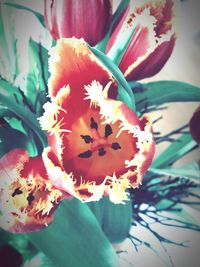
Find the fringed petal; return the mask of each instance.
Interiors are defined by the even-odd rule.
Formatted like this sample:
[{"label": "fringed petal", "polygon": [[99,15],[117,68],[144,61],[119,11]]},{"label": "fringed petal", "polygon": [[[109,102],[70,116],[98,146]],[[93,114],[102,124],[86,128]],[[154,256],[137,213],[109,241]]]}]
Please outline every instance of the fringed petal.
[{"label": "fringed petal", "polygon": [[[50,96],[55,97],[59,90],[65,86],[69,85],[71,89],[71,100],[78,105],[82,104],[84,96],[84,85],[92,82],[92,80],[99,80],[104,87],[112,78],[111,74],[108,71],[89,49],[88,45],[81,38],[81,40],[73,38],[67,39],[61,39],[57,41],[57,45],[51,49],[50,53],[49,68],[51,75],[48,83]],[[114,91],[109,93],[112,93],[113,97],[117,95],[116,88],[113,88]]]},{"label": "fringed petal", "polygon": [[45,168],[41,157],[30,158],[27,152],[21,149],[14,149],[3,156],[0,160],[0,200],[1,204],[0,213],[1,211],[0,220],[0,226],[5,230],[16,233],[36,231],[48,226],[48,225],[53,219],[53,214],[60,201],[66,196],[58,189],[53,186],[50,180],[47,179],[46,169]]},{"label": "fringed petal", "polygon": [[133,33],[127,48],[119,64],[119,67],[124,74],[127,80],[139,80],[154,75],[160,71],[171,55],[176,39],[173,27],[172,28],[173,12],[173,4],[172,0],[160,1],[153,1],[155,2],[144,0],[146,1],[132,1],[122,15],[119,23],[114,30],[108,43],[106,51],[107,52],[112,49],[112,45],[118,45],[127,35],[128,37],[134,28],[135,30]]},{"label": "fringed petal", "polygon": [[126,189],[132,187],[137,187],[141,184],[143,176],[147,169],[150,165],[154,155],[154,141],[152,133],[151,122],[148,116],[144,116],[140,121],[135,113],[122,102],[108,98],[109,92],[109,84],[104,87],[97,81],[92,81],[92,83],[84,86],[85,94],[84,100],[90,102],[90,107],[86,113],[73,121],[71,133],[63,135],[62,141],[63,147],[61,161],[52,148],[46,148],[43,154],[44,162],[50,179],[54,186],[83,201],[98,201],[104,194],[109,196],[111,201],[115,203],[123,203],[128,197]]}]

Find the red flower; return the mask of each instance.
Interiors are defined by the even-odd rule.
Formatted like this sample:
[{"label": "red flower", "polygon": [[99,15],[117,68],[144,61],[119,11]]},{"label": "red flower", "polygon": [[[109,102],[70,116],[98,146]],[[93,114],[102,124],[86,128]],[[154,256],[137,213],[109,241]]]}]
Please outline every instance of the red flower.
[{"label": "red flower", "polygon": [[103,194],[109,195],[111,201],[115,203],[120,203],[127,199],[127,194],[125,190],[130,187],[134,188],[141,184],[143,175],[151,163],[154,153],[154,142],[152,134],[150,118],[146,115],[140,120],[133,111],[122,102],[112,98],[116,94],[112,76],[89,49],[87,45],[82,40],[72,39],[60,39],[51,52],[50,65],[49,94],[52,100],[44,105],[45,112],[40,121],[43,130],[47,130],[49,134],[49,142],[50,146],[44,150],[43,157],[48,174],[55,187],[66,192],[83,201],[99,200]]},{"label": "red flower", "polygon": [[51,181],[47,179],[46,171],[41,157],[30,158],[27,152],[21,149],[14,149],[3,156],[0,160],[0,204],[0,226],[5,230],[12,232],[27,232],[36,231],[45,227],[53,220],[53,212],[61,200],[64,196],[61,191],[53,186]]},{"label": "red flower", "polygon": [[49,0],[45,0],[45,19],[46,25],[52,36],[56,40],[60,38],[66,37],[70,37],[83,38],[91,45],[95,45],[102,40],[106,33],[110,24],[112,13],[112,0],[55,0],[51,1]]},{"label": "red flower", "polygon": [[175,35],[172,26],[172,22],[173,14],[172,9],[173,5],[172,0],[168,0],[164,1],[142,1],[146,3],[142,5],[140,4],[136,6],[135,1],[131,1],[127,8],[123,13],[114,30],[108,43],[106,53],[112,53],[112,49],[115,49],[115,45],[119,47],[119,43],[126,41],[135,27],[135,30],[131,37],[130,41],[126,50],[119,63],[119,67],[124,74],[127,80],[138,80],[152,76],[159,72],[167,61],[171,54],[175,43]]},{"label": "red flower", "polygon": [[199,106],[194,113],[191,119],[190,120],[189,124],[190,132],[194,140],[199,144],[200,144],[200,106]]}]

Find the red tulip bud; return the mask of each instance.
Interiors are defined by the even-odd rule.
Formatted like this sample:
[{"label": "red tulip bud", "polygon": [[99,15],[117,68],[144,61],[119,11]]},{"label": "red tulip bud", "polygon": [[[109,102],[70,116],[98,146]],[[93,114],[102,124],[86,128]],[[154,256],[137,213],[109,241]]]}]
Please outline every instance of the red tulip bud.
[{"label": "red tulip bud", "polygon": [[52,36],[56,40],[63,37],[70,37],[83,38],[91,45],[95,45],[102,40],[105,35],[110,24],[112,13],[112,0],[56,0],[50,1],[48,0],[44,0],[45,8],[45,19],[46,25]]}]

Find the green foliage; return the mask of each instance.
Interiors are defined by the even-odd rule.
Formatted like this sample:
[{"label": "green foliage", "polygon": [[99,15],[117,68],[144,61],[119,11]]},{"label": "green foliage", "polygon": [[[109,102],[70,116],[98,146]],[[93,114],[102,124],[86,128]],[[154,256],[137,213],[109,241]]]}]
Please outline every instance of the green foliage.
[{"label": "green foliage", "polygon": [[41,44],[36,42],[31,39],[29,41],[29,70],[26,78],[26,82],[24,90],[25,95],[33,109],[36,114],[41,115],[42,111],[42,107],[43,105],[47,100],[46,96],[47,92],[47,86],[49,74],[48,69],[48,52]]},{"label": "green foliage", "polygon": [[54,220],[50,226],[42,231],[29,234],[28,235],[30,239],[38,248],[42,250],[49,259],[58,266],[65,267],[63,266],[78,267],[116,267],[116,256],[112,247],[103,233],[95,217],[86,204],[81,204],[80,201],[73,199],[74,200],[63,201],[60,205],[55,214]]},{"label": "green foliage", "polygon": [[96,57],[100,59],[100,60],[110,72],[111,72],[118,84],[118,99],[125,102],[127,106],[128,106],[133,110],[135,110],[135,105],[134,96],[128,83],[121,72],[118,68],[105,54],[98,50],[92,47],[90,47],[90,50],[94,53]]},{"label": "green foliage", "polygon": [[176,102],[189,102],[193,101],[196,102],[200,101],[200,88],[191,84],[186,83],[178,81],[156,81],[158,82],[144,83],[145,84],[131,82],[129,83],[132,88],[132,89],[135,94],[136,105],[137,109],[141,111],[147,107],[149,109],[153,107],[154,107],[155,110],[157,106],[167,103]]},{"label": "green foliage", "polygon": [[189,164],[182,167],[176,168],[155,168],[149,168],[149,170],[148,171],[153,173],[155,174],[168,176],[184,178],[188,179],[195,182],[200,183],[200,168],[199,164],[195,163],[191,163],[193,164]]},{"label": "green foliage", "polygon": [[112,47],[109,51],[107,55],[114,63],[118,66],[122,59],[124,54],[129,46],[130,43],[133,35],[135,31],[135,27],[134,29],[133,27],[127,36],[125,41],[123,42],[121,42],[121,40],[116,41]]},{"label": "green foliage", "polygon": [[26,150],[29,151],[30,155],[33,156],[36,154],[35,147],[33,147],[33,146],[29,139],[26,135],[21,133],[21,132],[16,130],[12,128],[4,127],[0,127],[0,157],[1,157],[6,153],[15,148],[21,148]]},{"label": "green foliage", "polygon": [[96,48],[101,51],[104,52],[105,52],[107,44],[109,40],[111,34],[113,30],[117,20],[128,5],[130,1],[131,0],[121,0],[118,7],[117,8],[114,14],[113,13],[111,24],[106,35],[103,40],[96,45]]},{"label": "green foliage", "polygon": [[17,52],[15,35],[13,22],[9,12],[9,8],[6,7],[1,5],[1,2],[0,5],[0,45],[1,43],[0,50],[0,69],[1,71],[0,76],[2,76],[12,82],[14,81],[17,76],[19,72],[18,67]]},{"label": "green foliage", "polygon": [[128,235],[130,230],[132,209],[131,201],[127,201],[123,204],[113,204],[106,196],[99,201],[97,202],[91,202],[87,204],[95,215],[102,229],[106,235],[110,242],[115,243],[122,242]]},{"label": "green foliage", "polygon": [[179,159],[185,155],[197,146],[196,144],[189,133],[185,133],[180,137],[178,138],[163,151],[154,161],[152,165],[152,167],[156,168],[157,167],[161,168],[165,166],[168,166],[175,162]]},{"label": "green foliage", "polygon": [[[17,101],[16,100],[16,96],[11,92],[13,91],[18,92],[17,88],[14,88],[14,87],[10,85],[10,90],[8,91],[6,87],[0,85],[0,103],[3,107],[5,111],[5,107],[11,112],[13,113],[15,117],[19,119],[32,131],[35,136],[34,138],[36,142],[36,147],[38,147],[38,153],[41,153],[42,146],[46,146],[47,142],[47,138],[45,133],[40,129],[39,123],[35,114],[31,112],[28,108],[21,103]],[[8,87],[8,82],[7,85]]]}]

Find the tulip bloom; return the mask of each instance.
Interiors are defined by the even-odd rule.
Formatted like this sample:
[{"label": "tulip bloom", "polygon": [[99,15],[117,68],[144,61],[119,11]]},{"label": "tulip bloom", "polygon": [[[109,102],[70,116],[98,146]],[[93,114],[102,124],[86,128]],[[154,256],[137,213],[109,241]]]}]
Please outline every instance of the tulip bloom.
[{"label": "tulip bloom", "polygon": [[189,124],[190,132],[194,140],[199,144],[200,144],[200,107],[198,107],[194,113],[191,119],[190,120]]},{"label": "tulip bloom", "polygon": [[83,38],[91,45],[95,45],[102,40],[106,33],[109,27],[111,19],[112,13],[112,0],[55,0],[51,1],[49,0],[45,0],[45,19],[46,25],[52,36],[56,40],[60,38],[66,37],[70,37]]},{"label": "tulip bloom", "polygon": [[127,194],[126,189],[131,187],[136,188],[141,184],[143,175],[151,163],[154,153],[154,140],[152,134],[151,122],[149,117],[145,114],[140,121],[135,113],[122,102],[114,99],[114,95],[116,95],[113,77],[89,49],[84,41],[76,39],[60,39],[52,50],[49,64],[51,75],[49,81],[49,94],[51,98],[51,102],[47,102],[44,106],[45,111],[43,115],[40,119],[42,129],[47,131],[49,135],[49,142],[50,146],[44,150],[43,157],[49,178],[55,187],[83,201],[95,201],[100,199],[104,195],[108,195],[113,203],[121,203],[127,199]]},{"label": "tulip bloom", "polygon": [[21,149],[14,149],[3,156],[0,160],[0,226],[5,230],[12,232],[27,232],[36,231],[45,227],[53,220],[53,212],[65,195],[58,189],[53,186],[50,180],[48,180],[43,161],[41,156],[30,158],[27,152]]},{"label": "tulip bloom", "polygon": [[[138,80],[152,76],[159,72],[167,61],[171,54],[175,43],[175,35],[172,26],[172,22],[173,14],[172,9],[173,5],[172,0],[167,0],[165,1],[142,1],[146,3],[142,5],[141,1],[131,1],[131,2],[121,16],[121,17],[113,31],[107,46],[106,53],[110,54],[115,47],[121,47],[121,43],[131,36],[130,41],[119,63],[119,67],[124,74],[127,80]],[[130,33],[135,29],[132,35]]]}]

